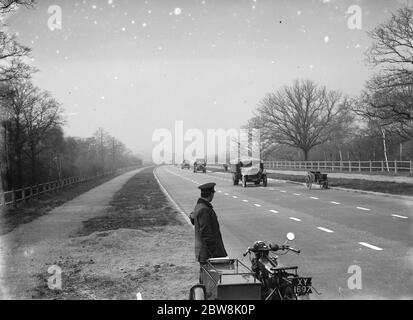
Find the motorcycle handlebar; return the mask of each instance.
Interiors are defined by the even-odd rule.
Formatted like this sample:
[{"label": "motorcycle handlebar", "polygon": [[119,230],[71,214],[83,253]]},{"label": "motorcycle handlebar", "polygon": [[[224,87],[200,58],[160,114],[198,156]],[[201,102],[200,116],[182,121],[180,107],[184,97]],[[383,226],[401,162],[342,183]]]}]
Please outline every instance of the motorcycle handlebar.
[{"label": "motorcycle handlebar", "polygon": [[[286,250],[291,251],[297,254],[300,254],[300,250],[289,246],[290,245],[282,245],[280,246],[276,244],[270,244],[269,246],[270,250],[275,252],[277,251],[281,251]],[[243,255],[245,257],[248,253],[252,252],[256,252],[255,251],[253,248],[249,247]]]}]

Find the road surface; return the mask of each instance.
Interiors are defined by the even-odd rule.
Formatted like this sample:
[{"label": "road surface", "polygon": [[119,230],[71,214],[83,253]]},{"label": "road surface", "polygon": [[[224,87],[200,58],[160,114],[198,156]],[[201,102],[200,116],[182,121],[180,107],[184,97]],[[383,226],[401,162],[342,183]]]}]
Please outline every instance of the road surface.
[{"label": "road surface", "polygon": [[[334,190],[308,190],[303,186],[270,179],[267,187],[258,187],[251,184],[246,188],[232,185],[230,174],[221,172],[194,173],[190,170],[169,166],[162,166],[155,171],[161,183],[170,195],[187,215],[192,211],[199,195],[198,185],[208,182],[217,182],[216,195],[213,201],[221,226],[221,230],[228,253],[232,257],[242,259],[242,253],[257,240],[283,243],[287,232],[295,232],[296,238],[292,244],[301,249],[301,256],[290,253],[279,258],[282,265],[299,265],[300,276],[312,276],[314,285],[322,295],[314,294],[311,299],[413,299],[413,266],[412,231],[413,201]],[[355,270],[361,271],[361,281],[355,282]],[[250,262],[245,257],[244,262]]]}]

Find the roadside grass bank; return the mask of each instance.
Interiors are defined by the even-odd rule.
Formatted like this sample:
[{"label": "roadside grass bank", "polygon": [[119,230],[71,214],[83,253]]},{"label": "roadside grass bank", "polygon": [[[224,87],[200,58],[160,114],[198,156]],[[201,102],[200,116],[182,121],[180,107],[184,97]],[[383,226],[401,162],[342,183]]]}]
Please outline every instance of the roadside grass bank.
[{"label": "roadside grass bank", "polygon": [[81,299],[98,299],[131,300],[136,299],[136,294],[140,292],[144,300],[175,299],[187,299],[190,287],[198,282],[198,268],[195,262],[193,247],[193,230],[186,223],[179,213],[174,210],[162,192],[153,175],[153,168],[147,168],[131,178],[115,195],[107,212],[103,215],[83,222],[83,227],[77,233],[73,234],[67,246],[67,252],[56,261],[49,261],[49,265],[58,265],[62,270],[62,290],[50,290],[46,282],[50,275],[46,272],[37,275],[39,286],[36,288],[34,298],[41,299],[62,299],[66,300]]},{"label": "roadside grass bank", "polygon": [[20,225],[23,224],[28,223],[48,213],[55,208],[96,187],[118,176],[120,174],[114,174],[112,175],[72,185],[67,186],[60,190],[43,194],[38,197],[32,198],[22,203],[17,207],[4,207],[1,215],[0,216],[0,235],[3,235],[12,231]]},{"label": "roadside grass bank", "polygon": [[[334,178],[328,177],[330,187],[336,187],[368,191],[376,192],[385,193],[396,195],[413,196],[413,184],[407,183],[390,182],[378,181],[373,181],[360,179]],[[276,173],[268,173],[268,177],[273,179],[286,180],[296,182],[305,183],[305,176],[301,175],[296,175]],[[215,172],[225,172],[225,170],[220,168],[208,167],[208,170]]]}]

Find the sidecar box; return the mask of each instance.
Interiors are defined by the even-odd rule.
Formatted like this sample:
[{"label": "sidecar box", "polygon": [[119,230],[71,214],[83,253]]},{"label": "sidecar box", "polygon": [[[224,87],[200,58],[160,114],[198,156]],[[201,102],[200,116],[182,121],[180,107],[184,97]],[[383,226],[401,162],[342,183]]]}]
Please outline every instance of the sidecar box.
[{"label": "sidecar box", "polygon": [[208,259],[208,261],[201,269],[201,283],[204,284],[206,292],[206,296],[208,300],[261,300],[261,282],[256,278],[251,270],[237,259],[221,258],[215,258],[213,259]]}]

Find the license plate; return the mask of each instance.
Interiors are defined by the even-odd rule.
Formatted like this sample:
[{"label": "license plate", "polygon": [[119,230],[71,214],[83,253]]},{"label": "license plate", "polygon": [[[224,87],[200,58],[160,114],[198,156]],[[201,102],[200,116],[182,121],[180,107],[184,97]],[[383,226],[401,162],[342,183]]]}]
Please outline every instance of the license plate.
[{"label": "license plate", "polygon": [[312,282],[312,278],[309,278],[299,277],[297,278],[293,278],[292,281],[294,293],[298,295],[299,296],[308,294],[312,293],[312,288],[311,290]]}]

